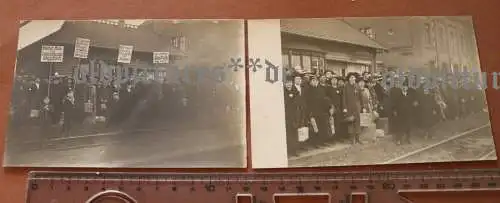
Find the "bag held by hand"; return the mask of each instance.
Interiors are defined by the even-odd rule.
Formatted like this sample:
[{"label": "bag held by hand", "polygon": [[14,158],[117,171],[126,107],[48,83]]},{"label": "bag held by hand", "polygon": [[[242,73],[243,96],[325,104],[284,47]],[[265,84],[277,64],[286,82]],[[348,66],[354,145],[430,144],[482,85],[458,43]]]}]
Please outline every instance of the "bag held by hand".
[{"label": "bag held by hand", "polygon": [[309,134],[308,136],[309,130],[309,128],[307,127],[301,127],[299,128],[298,129],[298,140],[299,142],[303,142],[307,140],[308,138],[309,140]]},{"label": "bag held by hand", "polygon": [[373,119],[372,114],[370,113],[360,113],[360,126],[366,127],[368,126],[372,123]]}]

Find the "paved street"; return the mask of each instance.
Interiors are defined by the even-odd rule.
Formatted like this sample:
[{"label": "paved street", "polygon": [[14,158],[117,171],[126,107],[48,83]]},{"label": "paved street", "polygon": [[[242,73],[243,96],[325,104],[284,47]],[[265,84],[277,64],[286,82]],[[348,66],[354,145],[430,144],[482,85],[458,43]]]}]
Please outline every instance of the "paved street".
[{"label": "paved street", "polygon": [[[430,161],[443,161],[449,159],[450,161],[485,160],[496,160],[496,153],[489,153],[493,145],[493,138],[491,135],[491,129],[489,125],[489,117],[487,113],[480,113],[468,117],[462,120],[448,121],[441,124],[437,128],[435,135],[430,139],[424,139],[423,133],[417,130],[413,132],[412,140],[412,144],[406,145],[397,145],[392,141],[392,137],[389,135],[375,139],[366,137],[362,137],[363,145],[352,145],[345,143],[339,143],[333,144],[324,148],[316,149],[310,151],[289,159],[289,167],[296,167],[319,166],[337,166],[381,164],[409,162],[428,162],[427,156],[421,159],[391,161],[398,157],[434,144],[465,132],[472,132],[479,139],[468,139],[467,143],[460,141],[456,142],[461,144],[462,148],[457,148],[457,144],[451,146],[445,145],[436,147],[439,152]],[[483,149],[480,153],[476,149]]]},{"label": "paved street", "polygon": [[29,165],[36,166],[94,167],[218,167],[222,166],[229,167],[240,167],[245,166],[246,149],[240,135],[235,134],[221,133],[214,130],[200,129],[182,129],[178,127],[156,126],[156,128],[142,129],[131,131],[122,131],[110,129],[97,134],[76,134],[69,137],[60,137],[54,136],[44,139],[33,137],[29,139],[19,139],[9,140],[6,147],[7,155],[4,159],[12,165],[19,166]]}]

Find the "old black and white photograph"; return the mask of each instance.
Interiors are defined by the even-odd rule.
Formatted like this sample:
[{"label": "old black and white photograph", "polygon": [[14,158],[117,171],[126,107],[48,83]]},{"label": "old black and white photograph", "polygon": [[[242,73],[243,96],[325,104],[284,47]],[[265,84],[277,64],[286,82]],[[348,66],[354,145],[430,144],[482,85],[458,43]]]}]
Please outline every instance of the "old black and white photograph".
[{"label": "old black and white photograph", "polygon": [[107,20],[25,20],[20,22],[19,37],[10,108],[10,113],[4,158],[4,167],[94,167],[109,168],[114,167],[141,168],[246,168],[245,71],[234,71],[230,62],[239,61],[245,57],[244,20],[197,20],[193,19],[173,20]]},{"label": "old black and white photograph", "polygon": [[[254,88],[264,88],[269,91],[265,99],[251,97],[250,104],[256,110],[251,110],[253,167],[258,168],[345,166],[390,164],[497,160],[485,93],[485,78],[481,71],[472,18],[463,16],[441,17],[416,16],[412,17],[368,17],[260,20],[249,20],[248,40],[250,57],[267,59],[281,67],[281,83],[270,84],[264,77],[265,73],[257,73],[250,81],[251,91],[261,94]],[[252,103],[267,103],[268,107],[260,107]],[[275,149],[265,140],[273,140]],[[260,122],[260,118],[267,118],[268,122]],[[266,49],[260,47],[266,44]]]}]

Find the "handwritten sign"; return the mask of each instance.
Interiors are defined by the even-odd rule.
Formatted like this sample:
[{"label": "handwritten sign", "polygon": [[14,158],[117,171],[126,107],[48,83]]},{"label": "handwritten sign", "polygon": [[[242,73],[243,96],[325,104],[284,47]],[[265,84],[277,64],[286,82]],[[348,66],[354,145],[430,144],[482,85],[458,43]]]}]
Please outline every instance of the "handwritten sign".
[{"label": "handwritten sign", "polygon": [[74,57],[84,59],[88,57],[89,48],[90,44],[90,40],[89,39],[81,38],[76,38],[75,44]]},{"label": "handwritten sign", "polygon": [[122,63],[124,63],[129,64],[131,61],[133,49],[133,46],[125,45],[120,45],[119,47],[119,51],[118,58],[117,62]]},{"label": "handwritten sign", "polygon": [[54,46],[42,45],[41,52],[41,62],[53,62],[51,63],[58,62],[63,62],[64,54],[64,46]]},{"label": "handwritten sign", "polygon": [[153,63],[158,64],[164,64],[169,63],[169,52],[153,52]]}]

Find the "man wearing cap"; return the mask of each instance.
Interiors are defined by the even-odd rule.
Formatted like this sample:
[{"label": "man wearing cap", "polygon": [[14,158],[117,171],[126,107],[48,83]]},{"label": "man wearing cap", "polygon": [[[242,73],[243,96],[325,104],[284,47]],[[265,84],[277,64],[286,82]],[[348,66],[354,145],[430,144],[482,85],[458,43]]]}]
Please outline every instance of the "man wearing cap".
[{"label": "man wearing cap", "polygon": [[413,114],[415,107],[416,102],[415,91],[412,91],[409,87],[408,80],[405,80],[402,84],[402,86],[399,90],[399,94],[395,95],[395,98],[391,98],[392,106],[392,113],[394,117],[395,121],[395,143],[400,144],[405,143],[410,144],[410,137],[412,125],[415,120],[415,115]]}]

